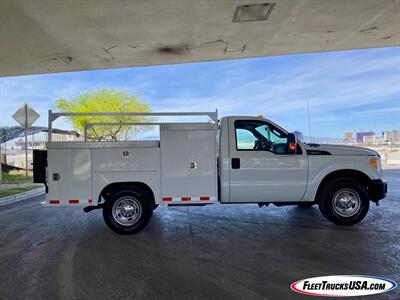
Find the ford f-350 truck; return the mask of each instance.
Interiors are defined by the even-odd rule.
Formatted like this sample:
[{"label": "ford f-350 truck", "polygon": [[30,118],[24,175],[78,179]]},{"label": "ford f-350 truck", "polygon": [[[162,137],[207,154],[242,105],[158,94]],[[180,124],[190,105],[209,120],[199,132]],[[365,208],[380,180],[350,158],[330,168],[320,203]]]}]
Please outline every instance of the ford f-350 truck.
[{"label": "ford f-350 truck", "polygon": [[[272,203],[278,206],[297,205],[304,207],[318,205],[322,214],[329,220],[339,225],[350,225],[360,222],[367,214],[370,201],[377,203],[384,198],[387,191],[387,184],[382,180],[381,159],[378,153],[372,150],[354,146],[307,144],[297,140],[295,136],[271,121],[262,117],[242,116],[229,116],[218,120],[217,112],[172,113],[56,113],[49,110],[49,138],[47,150],[34,150],[34,182],[46,184],[46,206],[83,206],[86,212],[96,209],[102,209],[105,223],[115,232],[125,234],[135,233],[144,228],[151,218],[153,210],[159,205],[174,206],[255,203],[261,207]],[[206,122],[142,123],[128,123],[139,125],[157,125],[160,139],[151,141],[101,142],[87,141],[55,142],[51,140],[52,122],[62,116],[111,116],[123,116],[205,116],[209,118]]]}]

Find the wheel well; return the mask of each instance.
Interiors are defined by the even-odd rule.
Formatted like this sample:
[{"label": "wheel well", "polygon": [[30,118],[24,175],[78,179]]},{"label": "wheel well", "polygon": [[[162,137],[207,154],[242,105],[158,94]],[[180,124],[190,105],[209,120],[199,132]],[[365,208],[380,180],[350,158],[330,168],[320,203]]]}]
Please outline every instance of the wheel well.
[{"label": "wheel well", "polygon": [[104,187],[100,194],[98,201],[100,204],[101,200],[101,197],[104,197],[104,199],[107,199],[111,194],[114,189],[124,187],[138,187],[148,192],[151,197],[153,204],[155,204],[155,199],[154,194],[151,188],[146,184],[142,182],[116,182],[118,183],[113,183],[108,185]]},{"label": "wheel well", "polygon": [[364,173],[360,171],[349,169],[345,169],[341,170],[338,170],[326,175],[319,185],[315,198],[315,202],[319,202],[320,196],[325,185],[329,182],[334,179],[343,177],[347,178],[351,178],[356,180],[358,181],[368,189],[369,185],[371,179]]}]

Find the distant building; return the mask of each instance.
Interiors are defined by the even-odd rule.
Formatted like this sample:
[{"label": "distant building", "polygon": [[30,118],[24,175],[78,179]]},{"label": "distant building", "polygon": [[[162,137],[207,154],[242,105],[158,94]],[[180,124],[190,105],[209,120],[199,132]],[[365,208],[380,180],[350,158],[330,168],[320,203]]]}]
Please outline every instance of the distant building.
[{"label": "distant building", "polygon": [[384,137],[385,141],[389,143],[393,143],[393,136],[392,131],[384,131]]},{"label": "distant building", "polygon": [[371,132],[356,132],[356,142],[359,143],[363,143],[364,141],[364,137],[368,136],[372,136],[376,134],[375,133],[370,131]]},{"label": "distant building", "polygon": [[385,141],[391,144],[394,143],[400,143],[400,131],[396,130],[391,130],[393,131],[385,131],[383,135]]},{"label": "distant building", "polygon": [[350,131],[345,131],[344,134],[344,143],[352,143],[353,141],[352,132]]},{"label": "distant building", "polygon": [[383,135],[372,135],[370,136],[364,136],[363,141],[364,143],[374,145],[382,144],[386,141],[385,140]]},{"label": "distant building", "polygon": [[52,141],[55,142],[60,142],[73,141],[77,141],[82,140],[82,137],[75,135],[60,133],[52,133]]},{"label": "distant building", "polygon": [[0,163],[7,163],[6,156],[6,154],[2,153],[0,156]]},{"label": "distant building", "polygon": [[303,133],[299,131],[296,131],[292,132],[298,140],[303,141]]},{"label": "distant building", "polygon": [[[26,164],[25,157],[25,153],[23,152],[20,152],[16,153],[7,155],[7,164],[17,167],[25,169]],[[32,159],[32,152],[28,152],[28,169],[31,169],[33,160]]]},{"label": "distant building", "polygon": [[[27,141],[28,149],[34,149],[32,148],[39,149],[44,149],[45,147],[45,141],[34,141],[33,144],[31,140],[29,140]],[[10,147],[11,149],[20,150],[24,150],[25,148],[25,143],[24,139],[20,138],[19,139],[15,141],[14,145],[11,145]]]},{"label": "distant building", "polygon": [[392,131],[393,137],[393,142],[396,143],[400,143],[400,131],[398,130],[394,130]]}]

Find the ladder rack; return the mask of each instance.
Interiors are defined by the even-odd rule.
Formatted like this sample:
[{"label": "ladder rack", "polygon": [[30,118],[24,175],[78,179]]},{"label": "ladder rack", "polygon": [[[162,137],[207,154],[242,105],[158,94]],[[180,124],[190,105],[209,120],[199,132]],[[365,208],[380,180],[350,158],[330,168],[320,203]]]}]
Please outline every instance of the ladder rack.
[{"label": "ladder rack", "polygon": [[[212,112],[147,112],[128,112],[124,113],[120,112],[95,112],[91,113],[87,112],[77,113],[68,113],[52,112],[52,110],[49,110],[48,115],[48,142],[52,142],[52,123],[57,119],[62,116],[86,116],[90,117],[107,116],[122,116],[126,117],[141,116],[151,116],[155,117],[164,116],[208,116],[213,123],[218,123],[218,111]],[[85,124],[84,131],[85,140],[87,140],[87,128],[96,125],[159,125],[164,124],[159,122],[115,122],[93,123],[89,123]]]}]

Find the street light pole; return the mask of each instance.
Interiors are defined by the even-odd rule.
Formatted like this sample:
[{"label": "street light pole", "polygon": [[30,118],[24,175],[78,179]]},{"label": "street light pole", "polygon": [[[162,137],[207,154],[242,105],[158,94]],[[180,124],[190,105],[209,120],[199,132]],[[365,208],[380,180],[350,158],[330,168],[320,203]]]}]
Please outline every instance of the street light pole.
[{"label": "street light pole", "polygon": [[28,118],[27,104],[25,103],[24,107],[25,109],[25,143],[25,170],[26,180],[28,177],[28,147],[27,136]]}]

